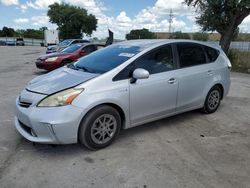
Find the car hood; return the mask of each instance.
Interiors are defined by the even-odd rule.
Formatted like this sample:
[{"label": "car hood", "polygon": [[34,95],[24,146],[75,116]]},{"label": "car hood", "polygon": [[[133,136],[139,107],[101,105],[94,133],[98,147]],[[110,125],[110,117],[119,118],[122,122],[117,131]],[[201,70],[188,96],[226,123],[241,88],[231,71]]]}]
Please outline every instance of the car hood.
[{"label": "car hood", "polygon": [[40,56],[38,59],[46,59],[52,57],[57,57],[70,55],[70,53],[58,52],[54,52],[56,53],[52,53]]},{"label": "car hood", "polygon": [[26,89],[30,91],[48,95],[55,93],[62,90],[76,86],[91,79],[100,75],[101,74],[97,74],[85,72],[79,70],[75,70],[65,67],[63,67],[56,70],[41,76],[37,77],[29,82],[27,86],[26,85]]}]

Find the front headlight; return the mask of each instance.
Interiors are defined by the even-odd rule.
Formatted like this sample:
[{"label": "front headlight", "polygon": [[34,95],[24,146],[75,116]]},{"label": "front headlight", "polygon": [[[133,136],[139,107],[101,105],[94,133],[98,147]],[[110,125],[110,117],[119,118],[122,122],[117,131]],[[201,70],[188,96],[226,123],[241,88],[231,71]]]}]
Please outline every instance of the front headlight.
[{"label": "front headlight", "polygon": [[45,98],[41,101],[39,102],[37,106],[40,107],[55,107],[68,105],[72,103],[73,101],[84,89],[76,89],[73,88],[69,89],[56,93]]},{"label": "front headlight", "polygon": [[53,57],[46,59],[45,62],[49,62],[57,60],[58,57]]}]

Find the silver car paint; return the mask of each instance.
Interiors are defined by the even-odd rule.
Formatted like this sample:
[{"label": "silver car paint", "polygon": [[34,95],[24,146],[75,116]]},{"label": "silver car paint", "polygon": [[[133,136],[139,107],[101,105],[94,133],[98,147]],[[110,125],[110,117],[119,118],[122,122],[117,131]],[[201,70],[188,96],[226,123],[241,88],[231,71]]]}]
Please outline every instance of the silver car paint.
[{"label": "silver car paint", "polygon": [[36,78],[29,83],[26,88],[30,91],[49,95],[50,94],[57,92],[66,88],[69,88],[75,86],[84,82],[97,76],[99,76],[99,74],[87,73],[86,71],[83,75],[83,72],[67,68],[68,67],[62,67],[43,76]]},{"label": "silver car paint", "polygon": [[[46,143],[73,143],[77,142],[77,133],[81,121],[88,111],[101,104],[111,104],[116,106],[122,110],[125,118],[123,128],[128,128],[183,112],[202,107],[208,92],[214,84],[221,84],[224,89],[224,97],[228,93],[230,85],[230,72],[227,67],[228,60],[225,54],[220,49],[220,55],[216,62],[203,65],[190,67],[152,75],[147,79],[137,80],[136,84],[131,84],[129,80],[112,81],[113,77],[119,73],[125,67],[143,54],[159,46],[173,42],[191,42],[185,40],[146,40],[142,41],[131,41],[120,43],[124,45],[139,45],[145,43],[144,50],[114,69],[104,74],[97,76],[92,75],[91,79],[75,87],[86,89],[73,101],[72,105],[62,107],[38,108],[35,106],[25,109],[18,106],[18,98],[17,101],[17,110],[16,125],[17,129],[23,136],[32,141]],[[36,137],[24,134],[19,122],[17,119],[29,126],[36,131],[41,131],[41,136],[39,135],[40,140]],[[36,104],[45,96],[33,92],[30,97],[34,99],[32,103]],[[75,74],[68,74],[68,79],[74,79]],[[65,88],[70,86],[58,80]],[[169,82],[171,78],[174,78],[174,84]],[[40,130],[43,126],[46,131]],[[46,80],[47,75],[42,79]],[[200,42],[190,41],[196,43]],[[57,88],[63,88],[63,86]]]}]

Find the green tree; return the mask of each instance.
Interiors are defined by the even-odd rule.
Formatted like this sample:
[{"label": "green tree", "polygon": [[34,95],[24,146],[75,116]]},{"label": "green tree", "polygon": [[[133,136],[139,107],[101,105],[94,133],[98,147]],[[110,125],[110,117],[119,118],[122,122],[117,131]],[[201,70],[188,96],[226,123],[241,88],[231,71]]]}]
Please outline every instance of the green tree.
[{"label": "green tree", "polygon": [[196,11],[200,14],[196,19],[197,23],[202,26],[203,31],[216,31],[221,34],[220,44],[225,53],[228,53],[229,48],[232,40],[238,27],[242,22],[250,13],[250,0],[183,0],[188,6],[192,6],[196,8]]},{"label": "green tree", "polygon": [[126,38],[127,40],[140,39],[155,39],[156,37],[155,33],[151,32],[147,29],[143,28],[144,29],[132,30],[131,29],[130,33],[126,34]]},{"label": "green tree", "polygon": [[2,31],[1,33],[3,37],[14,37],[15,33],[15,30],[12,28],[4,27],[3,26]]},{"label": "green tree", "polygon": [[169,38],[172,39],[190,39],[190,38],[189,34],[185,33],[180,32],[182,31],[176,31],[178,32],[171,33]]},{"label": "green tree", "polygon": [[46,26],[44,27],[39,28],[39,30],[45,32],[43,31],[48,30],[48,28]]},{"label": "green tree", "polygon": [[66,39],[67,38],[81,38],[83,32],[87,35],[91,35],[93,31],[95,31],[97,27],[97,20],[95,16],[91,14],[88,14],[86,9],[78,7],[63,3],[61,4],[55,3],[51,5],[50,4],[47,14],[50,18],[50,22],[58,25],[58,28],[60,32],[60,38]]},{"label": "green tree", "polygon": [[44,38],[44,32],[40,30],[30,29],[28,29],[24,31],[23,36],[23,37],[28,38],[40,39]]},{"label": "green tree", "polygon": [[205,41],[207,41],[209,36],[208,33],[204,33],[203,31],[203,33],[197,32],[195,33],[194,33],[192,37],[193,37],[194,40]]}]

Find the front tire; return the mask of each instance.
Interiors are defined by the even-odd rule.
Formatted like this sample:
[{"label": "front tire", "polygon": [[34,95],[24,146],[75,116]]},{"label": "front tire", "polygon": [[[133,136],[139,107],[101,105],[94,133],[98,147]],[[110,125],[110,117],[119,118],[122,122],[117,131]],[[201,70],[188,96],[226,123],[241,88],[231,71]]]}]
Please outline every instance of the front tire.
[{"label": "front tire", "polygon": [[119,132],[121,128],[121,118],[118,112],[118,111],[111,107],[106,105],[102,105],[95,108],[90,111],[82,121],[79,129],[79,133],[78,135],[80,143],[86,146],[88,149],[93,150],[101,149],[111,144],[119,133]]},{"label": "front tire", "polygon": [[207,114],[214,113],[218,108],[219,107],[222,96],[221,97],[222,93],[221,88],[219,86],[215,86],[208,92],[203,108],[201,109],[202,111],[203,112]]}]

